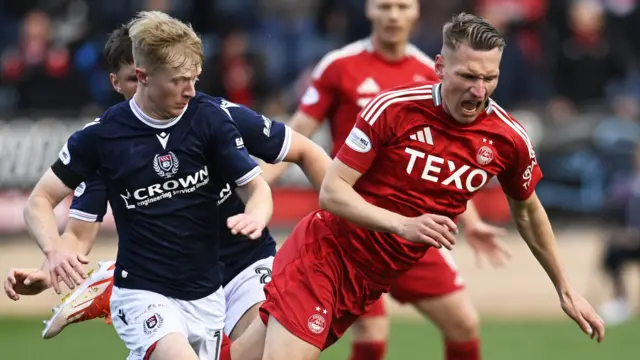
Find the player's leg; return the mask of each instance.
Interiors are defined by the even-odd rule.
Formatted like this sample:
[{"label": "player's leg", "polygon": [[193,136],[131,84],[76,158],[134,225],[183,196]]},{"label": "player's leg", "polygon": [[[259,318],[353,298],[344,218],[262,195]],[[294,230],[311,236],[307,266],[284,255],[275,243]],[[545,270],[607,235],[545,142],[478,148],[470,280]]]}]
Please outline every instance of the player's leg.
[{"label": "player's leg", "polygon": [[98,267],[88,273],[88,278],[74,291],[64,297],[61,304],[53,308],[53,316],[46,322],[42,335],[44,339],[49,339],[55,337],[68,325],[85,321],[97,318],[105,318],[107,324],[111,323],[110,310],[109,304],[113,285],[113,275],[115,267],[115,261],[98,262]]},{"label": "player's leg", "polygon": [[147,291],[119,288],[114,286],[111,298],[111,308],[113,315],[113,323],[115,330],[130,352],[128,360],[144,360],[148,359],[157,360],[183,359],[198,360],[197,356],[189,342],[188,337],[187,325],[180,309],[173,300],[159,294]]},{"label": "player's leg", "polygon": [[258,260],[236,275],[225,287],[226,311],[225,332],[233,342],[240,337],[258,316],[258,312],[260,305],[265,301],[264,285],[271,281],[271,275],[274,257],[269,257]]},{"label": "player's leg", "polygon": [[[603,259],[603,265],[605,272],[611,280],[613,286],[614,298],[600,306],[599,312],[608,325],[617,325],[622,323],[631,318],[632,312],[627,299],[628,299],[623,279],[622,272],[623,267],[630,261],[638,261],[640,258],[640,241],[634,239],[637,243],[622,242],[618,239],[609,241],[605,249]],[[621,236],[620,231],[615,234]]]},{"label": "player's leg", "polygon": [[215,292],[204,298],[189,301],[173,299],[173,301],[180,310],[180,313],[186,325],[188,340],[198,356],[202,360],[219,360],[224,335],[223,331],[224,327],[226,308],[224,289],[221,287]]},{"label": "player's leg", "polygon": [[226,350],[223,344],[220,360],[261,360],[263,356],[263,352],[265,344],[266,331],[266,327],[263,321],[257,316],[240,337],[231,343]]},{"label": "player's leg", "polygon": [[313,360],[318,359],[321,349],[305,341],[294,335],[276,319],[272,316],[269,316],[265,340],[265,344],[263,360],[289,359],[296,360]]},{"label": "player's leg", "polygon": [[455,263],[448,250],[442,250],[430,249],[424,257],[395,282],[391,290],[391,294],[394,298],[402,303],[412,303],[416,309],[433,321],[442,333],[445,344],[445,360],[476,360],[481,358],[479,335],[479,317],[467,293],[463,287],[463,281],[457,270]]},{"label": "player's leg", "polygon": [[389,331],[390,323],[388,316],[387,316],[383,299],[379,299],[368,309],[366,313],[358,318],[350,328],[352,336],[352,347],[351,360],[382,360],[385,356]]}]

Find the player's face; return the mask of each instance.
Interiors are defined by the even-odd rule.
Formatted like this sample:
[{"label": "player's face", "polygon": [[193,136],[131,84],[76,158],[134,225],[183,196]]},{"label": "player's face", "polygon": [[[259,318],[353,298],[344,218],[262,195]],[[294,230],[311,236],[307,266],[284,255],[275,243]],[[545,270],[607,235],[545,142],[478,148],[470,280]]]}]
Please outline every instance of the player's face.
[{"label": "player's face", "polygon": [[488,51],[477,51],[464,44],[453,50],[446,50],[444,54],[436,56],[436,71],[442,82],[442,95],[445,108],[456,120],[462,123],[471,123],[484,110],[486,102],[495,89],[498,83],[499,68],[502,52],[499,48]]},{"label": "player's face", "polygon": [[368,0],[367,9],[367,16],[372,23],[373,31],[374,36],[381,42],[385,44],[397,44],[407,42],[412,28],[419,15],[418,0]]},{"label": "player's face", "polygon": [[165,114],[169,117],[176,117],[180,115],[189,101],[196,93],[195,84],[201,71],[200,66],[190,66],[179,68],[175,68],[163,66],[156,69],[151,73],[147,73],[142,69],[136,69],[138,78],[145,87],[149,99],[160,112]]},{"label": "player's face", "polygon": [[132,64],[125,64],[120,67],[116,73],[111,73],[110,76],[111,83],[114,89],[125,97],[125,99],[129,99],[133,97],[137,89],[138,81],[136,75],[135,66]]}]

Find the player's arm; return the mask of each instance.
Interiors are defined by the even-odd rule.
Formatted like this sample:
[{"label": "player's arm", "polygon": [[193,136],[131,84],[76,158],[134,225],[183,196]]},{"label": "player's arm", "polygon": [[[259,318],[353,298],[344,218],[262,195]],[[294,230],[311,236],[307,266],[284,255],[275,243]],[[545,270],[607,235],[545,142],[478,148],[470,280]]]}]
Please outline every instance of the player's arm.
[{"label": "player's arm", "polygon": [[316,119],[308,115],[299,109],[288,124],[292,131],[292,142],[289,156],[286,157],[282,163],[263,166],[264,171],[263,176],[270,184],[276,182],[285,171],[291,163],[296,163],[303,170],[315,189],[319,190],[325,172],[331,160],[323,149],[313,142],[310,139],[320,126],[321,120]]},{"label": "player's arm", "polygon": [[352,188],[362,175],[362,173],[343,163],[339,158],[335,158],[328,169],[321,187],[319,198],[320,207],[334,214],[350,221],[357,225],[368,229],[374,231],[397,233],[401,224],[406,220],[404,216],[398,214],[376,206],[368,202]]},{"label": "player's arm", "polygon": [[[268,183],[276,180],[274,173],[269,171],[284,161],[296,163],[305,173],[314,187],[318,190],[330,161],[328,156],[321,147],[314,143],[306,137],[294,131],[283,123],[272,120],[244,106],[233,104],[227,102],[226,106],[244,140],[245,146],[250,154],[263,160],[267,164],[262,164],[263,176]],[[269,173],[266,177],[264,172]]]},{"label": "player's arm", "polygon": [[514,140],[515,148],[513,159],[504,173],[497,175],[507,196],[511,212],[519,233],[530,249],[532,253],[545,271],[553,284],[559,297],[562,308],[581,328],[584,332],[592,337],[597,336],[598,342],[604,338],[604,324],[602,320],[584,298],[574,290],[566,277],[559,258],[556,240],[547,214],[534,190],[536,185],[542,177],[530,140],[522,128]]},{"label": "player's arm", "polygon": [[253,239],[257,239],[270,220],[273,212],[273,204],[270,187],[261,175],[262,170],[250,156],[245,146],[244,141],[234,121],[230,111],[217,111],[213,108],[214,112],[211,120],[212,150],[217,164],[223,173],[224,177],[235,182],[237,187],[235,191],[241,198],[245,204],[245,212],[227,219],[227,224],[232,233],[245,235]]},{"label": "player's arm", "polygon": [[[71,136],[59,153],[59,159],[45,173],[35,186],[27,202],[24,212],[24,217],[27,228],[47,258],[50,265],[50,275],[52,279],[61,278],[70,288],[74,288],[74,284],[80,284],[86,275],[81,265],[88,262],[85,256],[66,248],[59,235],[53,209],[76,188],[84,179],[97,170],[97,155],[95,147],[96,142],[92,135],[92,127],[87,127]],[[53,285],[56,292],[60,293],[58,282],[54,280]]]},{"label": "player's arm", "polygon": [[[353,187],[364,173],[368,171],[377,155],[393,137],[392,124],[401,121],[402,114],[396,106],[390,106],[380,113],[374,116],[369,116],[369,105],[359,114],[354,127],[340,150],[328,169],[321,187],[319,199],[321,208],[369,230],[393,233],[411,241],[428,243],[439,248],[441,244],[449,248],[456,240],[448,230],[457,231],[457,227],[451,219],[438,215],[426,214],[422,217],[414,218],[408,218],[370,203],[363,198]],[[384,96],[384,92],[370,103],[374,103]]]}]

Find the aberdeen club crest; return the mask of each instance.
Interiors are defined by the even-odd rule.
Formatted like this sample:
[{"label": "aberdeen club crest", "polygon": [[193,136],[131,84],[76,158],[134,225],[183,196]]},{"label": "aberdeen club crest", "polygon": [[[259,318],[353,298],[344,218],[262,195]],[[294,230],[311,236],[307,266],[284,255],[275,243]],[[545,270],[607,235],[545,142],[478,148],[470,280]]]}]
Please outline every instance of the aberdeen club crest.
[{"label": "aberdeen club crest", "polygon": [[179,162],[177,157],[173,152],[169,151],[167,154],[159,155],[157,154],[154,158],[154,169],[159,176],[163,178],[170,178],[176,175],[178,171],[179,166]]}]

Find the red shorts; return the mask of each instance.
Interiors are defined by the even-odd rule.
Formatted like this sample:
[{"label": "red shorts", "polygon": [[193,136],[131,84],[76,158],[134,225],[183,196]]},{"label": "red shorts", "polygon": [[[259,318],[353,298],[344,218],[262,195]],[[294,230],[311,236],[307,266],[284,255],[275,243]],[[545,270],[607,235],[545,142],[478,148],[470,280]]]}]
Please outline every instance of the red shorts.
[{"label": "red shorts", "polygon": [[266,300],[260,308],[261,318],[266,325],[271,315],[290,332],[306,342],[323,350],[336,342],[360,315],[385,292],[389,290],[389,286],[381,286],[368,278],[352,264],[349,257],[338,244],[339,240],[327,226],[321,212],[315,212],[308,215],[300,221],[275,257],[272,272],[272,280],[265,286]]},{"label": "red shorts", "polygon": [[[394,281],[389,294],[396,300],[401,303],[412,303],[420,300],[443,296],[454,292],[464,288],[463,280],[457,271],[457,267],[450,253],[446,250],[430,249],[410,270]],[[379,300],[368,308],[365,316],[382,316],[386,314],[383,301]]]}]

